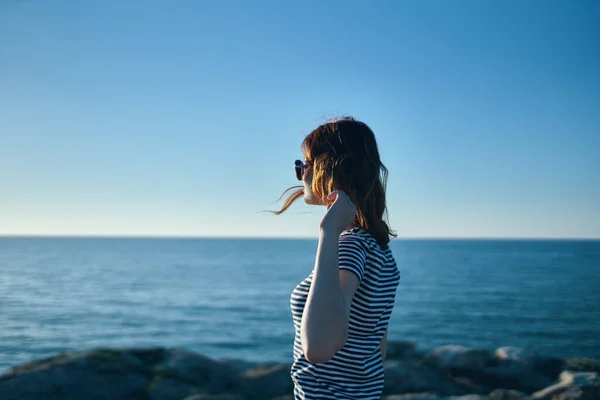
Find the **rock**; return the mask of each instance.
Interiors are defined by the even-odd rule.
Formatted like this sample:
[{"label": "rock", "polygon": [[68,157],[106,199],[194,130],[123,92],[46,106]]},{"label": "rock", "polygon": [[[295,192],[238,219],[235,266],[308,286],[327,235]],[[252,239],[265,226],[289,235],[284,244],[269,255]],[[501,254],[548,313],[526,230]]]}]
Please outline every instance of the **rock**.
[{"label": "rock", "polygon": [[423,360],[425,364],[433,366],[440,369],[467,370],[478,370],[484,367],[490,358],[491,356],[488,351],[468,348],[463,346],[455,345],[445,345],[437,348],[428,353]]},{"label": "rock", "polygon": [[450,377],[444,375],[442,371],[432,369],[426,365],[402,361],[386,361],[384,365],[384,372],[385,380],[383,393],[387,395],[395,394],[416,393],[433,393],[441,395],[458,395],[470,393],[465,386],[453,381]]},{"label": "rock", "polygon": [[441,397],[435,394],[425,392],[427,393],[413,393],[398,395],[393,395],[385,396],[381,399],[386,400],[492,400],[491,398],[485,395],[473,394],[458,396],[445,397]]},{"label": "rock", "polygon": [[243,396],[239,395],[231,394],[199,394],[186,397],[182,400],[247,400],[247,398]]},{"label": "rock", "polygon": [[500,360],[496,365],[485,367],[475,379],[483,384],[492,387],[516,390],[529,393],[547,386],[553,382],[552,378],[537,370],[534,363],[526,363],[509,359]]},{"label": "rock", "polygon": [[400,394],[385,396],[381,400],[445,400],[445,399],[436,395],[432,393],[409,393],[411,394],[406,394],[398,395]]},{"label": "rock", "polygon": [[533,351],[521,348],[507,346],[498,348],[495,352],[496,357],[501,360],[509,360],[524,363],[533,363],[537,358],[537,354]]},{"label": "rock", "polygon": [[170,350],[159,348],[141,349],[107,350],[101,349],[58,356],[13,368],[0,375],[0,400],[55,399],[67,400],[74,399],[98,400],[117,399],[178,400],[194,395],[206,397],[210,394],[222,396],[227,393],[234,395],[243,395],[243,383],[230,368],[207,357],[182,350]]},{"label": "rock", "polygon": [[231,370],[236,373],[239,374],[248,370],[260,368],[266,368],[271,367],[279,364],[273,363],[255,362],[244,360],[229,358],[221,358],[214,361],[223,365]]},{"label": "rock", "polygon": [[514,390],[500,389],[496,389],[489,394],[489,397],[493,400],[528,400],[532,398],[528,394],[518,391]]},{"label": "rock", "polygon": [[463,393],[478,394],[485,394],[490,392],[494,388],[483,386],[478,382],[470,378],[466,377],[460,377],[448,375],[448,380],[459,386],[462,390],[455,392],[451,393],[451,395],[462,395]]},{"label": "rock", "polygon": [[[496,350],[495,357],[498,362],[496,366],[497,370],[492,366],[487,372],[500,375],[519,382],[520,387],[513,387],[529,392],[537,390],[548,385],[558,377],[564,366],[564,361],[560,359],[551,357],[542,357],[535,352],[528,349],[513,347],[501,347]],[[516,378],[516,375],[521,375],[521,379]]]},{"label": "rock", "polygon": [[285,364],[270,362],[250,362],[242,360],[230,359],[220,359],[217,362],[225,366],[230,370],[235,372],[239,383],[243,392],[250,393],[254,396],[259,398],[284,397],[293,391],[293,383],[290,376],[291,364]]},{"label": "rock", "polygon": [[[60,355],[14,367],[0,374],[0,400],[80,400],[121,400],[293,400],[293,387],[289,363],[258,363],[227,359],[215,360],[186,350],[158,348],[100,349]],[[582,358],[565,360],[549,357],[542,357],[529,350],[510,347],[499,348],[492,357],[490,352],[453,345],[439,347],[428,353],[421,360],[414,344],[407,342],[389,342],[388,358],[384,364],[384,400],[600,400],[599,363],[593,360]]]},{"label": "rock", "polygon": [[600,378],[598,373],[586,372],[580,372],[564,371],[559,378],[559,382],[542,390],[533,393],[532,397],[536,399],[550,399],[554,400],[565,399],[584,399],[588,396],[598,394],[595,399],[600,398]]},{"label": "rock", "polygon": [[596,400],[600,399],[600,388],[597,384],[596,386],[588,386],[580,387],[576,386],[568,389],[564,392],[552,398],[554,400]]},{"label": "rock", "polygon": [[557,377],[563,369],[564,365],[564,360],[552,357],[542,357],[535,352],[527,349],[512,347],[500,347],[495,352],[495,359],[500,362],[504,361],[504,365],[526,365],[553,379]]},{"label": "rock", "polygon": [[418,356],[417,347],[415,343],[406,341],[388,341],[386,349],[386,360],[404,360],[417,357]]},{"label": "rock", "polygon": [[538,356],[534,363],[534,367],[536,371],[547,377],[553,381],[557,379],[562,371],[565,369],[565,361],[562,359],[554,357]]},{"label": "rock", "polygon": [[261,399],[283,396],[293,392],[294,386],[290,374],[291,364],[286,364],[282,365],[276,365],[269,367],[253,369],[246,371],[240,375],[241,381],[244,388],[244,392],[248,393],[252,393],[253,397]]},{"label": "rock", "polygon": [[158,347],[154,348],[127,348],[119,350],[107,350],[112,352],[119,353],[122,358],[126,358],[130,360],[138,362],[142,365],[152,365],[158,363],[163,360],[170,350],[163,348]]},{"label": "rock", "polygon": [[48,358],[13,368],[0,375],[0,399],[7,400],[36,400],[40,399],[51,400],[57,399],[66,400],[96,400],[136,398],[143,392],[150,381],[150,377],[147,369],[139,359],[132,355],[112,350],[93,350]]},{"label": "rock", "polygon": [[180,400],[194,394],[197,394],[197,387],[181,381],[169,378],[157,377],[148,385],[147,394],[148,392],[148,400]]},{"label": "rock", "polygon": [[210,394],[215,394],[240,391],[241,387],[239,383],[235,378],[234,372],[225,365],[207,357],[188,351],[175,349],[168,352],[162,360],[153,366],[153,372],[158,375],[166,375],[191,384]]},{"label": "rock", "polygon": [[495,388],[510,389],[528,393],[538,390],[552,384],[561,370],[563,364],[561,360],[540,357],[532,351],[511,347],[505,347],[497,350],[494,356],[490,357],[484,362],[482,353],[480,358],[475,360],[476,368],[467,368],[468,362],[463,362],[463,366],[459,368],[460,362],[450,362],[445,364],[450,374],[457,379],[467,379],[471,382],[475,382],[481,387],[487,388],[491,391]]},{"label": "rock", "polygon": [[586,372],[600,372],[600,362],[596,360],[590,358],[586,358],[582,357],[583,358],[575,358],[567,359],[565,362],[564,368],[569,371]]},{"label": "rock", "polygon": [[434,392],[435,383],[438,381],[439,375],[435,372],[426,367],[420,365],[399,361],[386,361],[384,364],[384,385],[383,394],[397,394],[425,392]]}]

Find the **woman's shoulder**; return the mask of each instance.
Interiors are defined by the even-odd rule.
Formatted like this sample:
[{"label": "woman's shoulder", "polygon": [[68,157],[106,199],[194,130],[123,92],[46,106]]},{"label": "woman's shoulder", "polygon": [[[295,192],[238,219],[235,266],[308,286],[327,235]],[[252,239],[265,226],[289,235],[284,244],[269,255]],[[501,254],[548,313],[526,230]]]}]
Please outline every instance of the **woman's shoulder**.
[{"label": "woman's shoulder", "polygon": [[359,227],[353,227],[342,232],[340,236],[340,240],[345,241],[353,241],[359,243],[363,246],[365,250],[369,252],[380,248],[374,237],[368,231],[363,228]]}]

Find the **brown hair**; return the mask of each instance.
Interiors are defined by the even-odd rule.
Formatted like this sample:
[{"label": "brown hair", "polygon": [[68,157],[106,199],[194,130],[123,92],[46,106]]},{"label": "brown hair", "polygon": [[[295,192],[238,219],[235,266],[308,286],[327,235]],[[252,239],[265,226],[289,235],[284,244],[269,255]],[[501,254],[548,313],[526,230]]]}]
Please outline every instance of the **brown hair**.
[{"label": "brown hair", "polygon": [[[352,226],[362,228],[369,232],[382,247],[387,247],[391,236],[396,236],[386,221],[387,217],[386,199],[385,195],[388,171],[381,161],[374,133],[366,124],[351,117],[344,117],[324,123],[306,136],[301,145],[302,151],[307,161],[313,164],[312,191],[317,198],[322,198],[333,191],[338,190],[344,191],[357,206],[356,216]],[[299,198],[304,194],[302,186],[293,186],[285,191],[280,199],[289,193],[280,210],[273,212],[278,215],[284,212]]]}]

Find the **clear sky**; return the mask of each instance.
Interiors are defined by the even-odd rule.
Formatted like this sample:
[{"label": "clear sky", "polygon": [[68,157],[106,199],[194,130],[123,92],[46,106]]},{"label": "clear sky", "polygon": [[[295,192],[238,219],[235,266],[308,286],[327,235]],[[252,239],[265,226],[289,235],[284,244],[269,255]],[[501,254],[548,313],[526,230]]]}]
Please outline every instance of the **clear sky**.
[{"label": "clear sky", "polygon": [[389,168],[388,205],[392,226],[401,237],[600,237],[600,3],[596,1],[301,1],[84,1],[0,0],[0,235],[316,236],[323,209],[296,203],[287,215],[276,217],[261,211],[276,208],[280,192],[296,183],[292,162],[300,156],[300,141],[318,124],[335,115],[353,115],[370,125],[377,137],[384,162]]}]

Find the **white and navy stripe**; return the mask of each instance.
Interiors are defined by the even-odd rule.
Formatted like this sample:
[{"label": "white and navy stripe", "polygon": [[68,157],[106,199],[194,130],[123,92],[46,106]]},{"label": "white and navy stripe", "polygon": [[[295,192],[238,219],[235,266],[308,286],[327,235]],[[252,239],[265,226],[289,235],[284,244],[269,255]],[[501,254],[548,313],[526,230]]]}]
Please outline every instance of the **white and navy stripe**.
[{"label": "white and navy stripe", "polygon": [[326,363],[313,364],[307,361],[303,353],[300,338],[300,330],[302,315],[313,277],[312,273],[293,290],[290,303],[295,330],[294,357],[291,373],[295,388],[294,395],[296,400],[335,400],[344,399],[379,400],[383,389],[384,379],[382,357],[380,343],[385,332],[392,312],[400,276],[395,260],[389,247],[382,249],[368,232],[359,228],[343,231],[339,240],[339,268],[352,271],[358,278],[360,283],[353,300],[349,319],[348,338],[344,346]]}]

